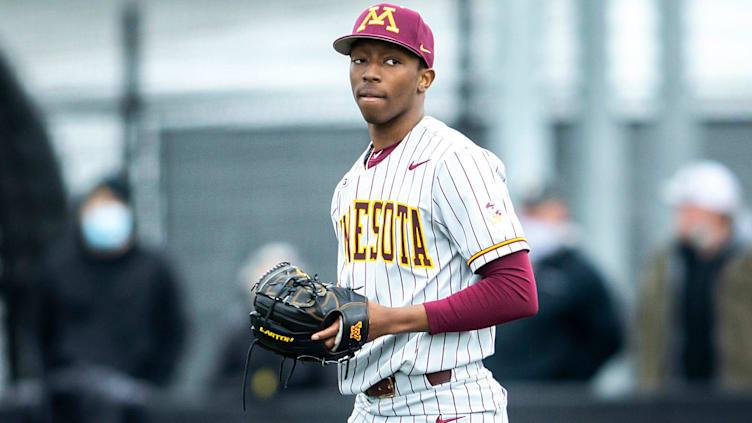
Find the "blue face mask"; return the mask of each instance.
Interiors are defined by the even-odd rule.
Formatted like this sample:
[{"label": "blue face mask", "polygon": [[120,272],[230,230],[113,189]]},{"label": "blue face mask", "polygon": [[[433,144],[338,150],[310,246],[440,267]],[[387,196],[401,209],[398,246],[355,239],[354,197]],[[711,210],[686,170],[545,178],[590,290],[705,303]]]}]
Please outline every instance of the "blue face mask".
[{"label": "blue face mask", "polygon": [[133,215],[129,208],[120,203],[113,202],[96,206],[83,213],[81,222],[83,239],[88,246],[93,250],[105,252],[113,252],[125,247],[130,239],[133,228]]}]

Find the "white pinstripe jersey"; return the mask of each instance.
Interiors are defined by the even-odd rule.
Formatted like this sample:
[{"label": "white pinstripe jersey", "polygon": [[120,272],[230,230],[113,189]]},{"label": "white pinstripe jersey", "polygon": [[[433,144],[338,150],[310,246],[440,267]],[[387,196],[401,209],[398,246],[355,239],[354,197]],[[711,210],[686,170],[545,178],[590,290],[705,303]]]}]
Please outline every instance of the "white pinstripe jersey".
[{"label": "white pinstripe jersey", "polygon": [[[503,164],[495,155],[479,147],[459,132],[431,117],[424,117],[386,159],[367,170],[364,165],[366,150],[336,186],[331,207],[331,215],[338,242],[338,281],[342,286],[353,287],[373,301],[389,307],[407,306],[444,298],[476,282],[480,278],[473,272],[486,263],[510,253],[529,248],[509,198]],[[415,333],[384,336],[365,345],[350,362],[348,377],[344,378],[344,368],[340,365],[339,386],[342,394],[357,394],[397,371],[410,375],[430,373],[476,362],[494,352],[495,327],[472,331],[434,335]]]}]

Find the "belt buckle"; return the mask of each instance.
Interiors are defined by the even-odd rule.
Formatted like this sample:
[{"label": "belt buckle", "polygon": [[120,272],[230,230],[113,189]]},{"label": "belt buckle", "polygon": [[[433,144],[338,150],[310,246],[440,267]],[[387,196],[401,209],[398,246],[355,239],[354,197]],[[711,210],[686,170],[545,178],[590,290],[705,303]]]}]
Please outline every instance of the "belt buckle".
[{"label": "belt buckle", "polygon": [[395,390],[394,385],[395,381],[394,376],[390,376],[385,379],[387,382],[387,384],[385,388],[385,393],[376,396],[374,397],[378,399],[382,399],[393,398],[395,395]]}]

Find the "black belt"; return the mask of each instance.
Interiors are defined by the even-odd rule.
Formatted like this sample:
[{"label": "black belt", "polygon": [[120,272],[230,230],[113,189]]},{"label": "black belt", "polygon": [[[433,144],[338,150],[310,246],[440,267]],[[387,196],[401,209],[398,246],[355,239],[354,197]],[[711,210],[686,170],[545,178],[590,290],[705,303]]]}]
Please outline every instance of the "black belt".
[{"label": "black belt", "polygon": [[[391,398],[395,396],[395,377],[392,375],[376,383],[366,390],[365,394],[370,397],[377,398]],[[436,386],[450,381],[452,376],[452,370],[445,370],[424,375],[432,386]]]}]

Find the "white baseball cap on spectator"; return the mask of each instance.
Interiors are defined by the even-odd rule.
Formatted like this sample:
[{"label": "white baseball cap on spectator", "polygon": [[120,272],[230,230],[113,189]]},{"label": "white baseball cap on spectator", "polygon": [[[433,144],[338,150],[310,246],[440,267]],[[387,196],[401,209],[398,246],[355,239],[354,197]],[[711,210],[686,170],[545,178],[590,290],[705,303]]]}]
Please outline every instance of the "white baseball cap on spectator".
[{"label": "white baseball cap on spectator", "polygon": [[677,207],[683,205],[692,205],[710,211],[729,216],[733,216],[740,209],[742,201],[741,187],[737,179],[729,169],[718,162],[706,160],[691,163],[679,169],[665,184],[662,192],[664,199],[670,206]]}]

